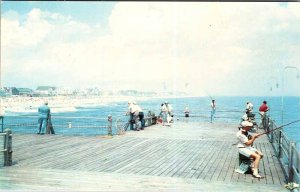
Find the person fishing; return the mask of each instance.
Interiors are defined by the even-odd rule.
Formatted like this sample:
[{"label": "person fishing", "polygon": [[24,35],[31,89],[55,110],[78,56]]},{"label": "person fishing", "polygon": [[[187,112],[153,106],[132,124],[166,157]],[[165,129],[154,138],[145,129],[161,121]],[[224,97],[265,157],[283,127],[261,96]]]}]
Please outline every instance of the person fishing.
[{"label": "person fishing", "polygon": [[185,117],[186,118],[190,117],[189,116],[190,111],[189,110],[188,106],[186,106],[184,111]]},{"label": "person fishing", "polygon": [[237,133],[236,135],[239,142],[238,141],[237,146],[239,153],[249,158],[251,158],[250,157],[254,159],[252,172],[253,170],[253,176],[256,178],[261,178],[262,176],[258,174],[258,169],[260,161],[263,157],[263,153],[252,146],[254,142],[260,135],[258,134],[256,134],[250,137],[248,133],[249,130],[253,127],[253,123],[252,123],[248,121],[244,121],[241,123],[242,127]]},{"label": "person fishing", "polygon": [[39,116],[38,121],[38,130],[37,134],[44,134],[45,128],[46,130],[47,123],[50,113],[50,108],[48,107],[48,103],[46,100],[43,105],[41,105],[38,109]]},{"label": "person fishing", "polygon": [[216,109],[216,104],[214,99],[212,99],[211,106],[211,117],[210,115],[211,122],[210,120],[211,124],[213,121]]},{"label": "person fishing", "polygon": [[261,121],[260,123],[262,128],[266,128],[267,124],[266,126],[266,114],[268,110],[269,112],[269,107],[267,105],[267,101],[263,101],[262,105],[259,107],[259,113],[261,117]]},{"label": "person fishing", "polygon": [[253,105],[249,100],[246,104],[246,111],[250,111],[248,112],[251,113],[253,112]]}]

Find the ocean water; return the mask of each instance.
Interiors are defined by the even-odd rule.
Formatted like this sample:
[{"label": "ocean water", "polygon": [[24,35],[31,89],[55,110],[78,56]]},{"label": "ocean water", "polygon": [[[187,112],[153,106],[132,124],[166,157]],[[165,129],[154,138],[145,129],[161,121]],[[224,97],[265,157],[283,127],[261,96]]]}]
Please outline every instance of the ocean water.
[{"label": "ocean water", "polygon": [[[127,110],[127,102],[117,102],[111,104],[95,106],[84,106],[76,107],[76,110],[61,110],[52,114],[52,123],[57,134],[78,135],[90,135],[107,134],[107,116],[112,115],[114,121],[120,119],[124,124],[128,118],[125,114]],[[215,121],[220,122],[226,122],[239,124],[241,118],[244,113],[247,101],[251,101],[254,105],[254,112],[256,115],[256,121],[259,122],[260,118],[257,110],[264,100],[266,100],[270,109],[269,116],[274,119],[277,126],[280,126],[296,120],[300,119],[300,101],[299,97],[220,97],[215,97],[217,108],[215,116]],[[210,107],[211,97],[190,97],[187,98],[151,99],[137,102],[144,110],[145,114],[152,110],[155,114],[159,114],[161,103],[168,101],[172,106],[175,117],[175,121],[182,121],[184,114],[183,112],[186,106],[189,108],[191,116],[189,120],[194,121],[206,122],[210,121]],[[8,112],[4,117],[4,128],[11,128],[13,132],[34,133],[37,131],[37,113],[32,110],[28,112]],[[300,121],[282,128],[288,137],[288,138],[297,142],[299,148],[300,138]]]}]

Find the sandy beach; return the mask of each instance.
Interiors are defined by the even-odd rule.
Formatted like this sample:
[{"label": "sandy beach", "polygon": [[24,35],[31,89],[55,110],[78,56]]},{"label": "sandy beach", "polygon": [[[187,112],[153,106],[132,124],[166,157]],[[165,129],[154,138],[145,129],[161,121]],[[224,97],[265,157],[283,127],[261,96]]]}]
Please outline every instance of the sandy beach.
[{"label": "sandy beach", "polygon": [[[1,103],[0,107],[1,111],[0,114],[4,114],[7,112],[37,112],[37,108],[41,105],[46,101],[48,101],[49,105],[53,112],[74,111],[76,107],[95,107],[103,105],[107,105],[111,103],[133,101],[137,101],[137,102],[145,100],[154,99],[160,99],[164,100],[165,97],[160,96],[158,97],[140,96],[136,97],[130,96],[58,96],[40,97],[18,96],[13,96],[9,97],[5,97],[1,98]],[[169,95],[168,98],[172,98]]]}]

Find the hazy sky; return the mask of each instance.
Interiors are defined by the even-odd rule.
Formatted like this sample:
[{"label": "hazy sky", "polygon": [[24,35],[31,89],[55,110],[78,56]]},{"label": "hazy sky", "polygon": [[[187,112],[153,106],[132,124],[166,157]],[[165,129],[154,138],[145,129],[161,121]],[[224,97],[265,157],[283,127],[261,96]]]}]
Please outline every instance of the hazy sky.
[{"label": "hazy sky", "polygon": [[[40,85],[80,87],[97,87],[104,89],[134,89],[147,91],[151,90],[160,91],[165,87],[169,91],[186,91],[197,94],[224,95],[282,95],[282,78],[284,74],[284,95],[300,95],[300,79],[295,78],[300,67],[300,3],[284,3],[224,2],[98,2],[17,2],[1,1],[1,44],[2,86],[10,86],[35,88]],[[297,67],[283,70],[285,66]],[[274,85],[279,82],[279,89]]]}]

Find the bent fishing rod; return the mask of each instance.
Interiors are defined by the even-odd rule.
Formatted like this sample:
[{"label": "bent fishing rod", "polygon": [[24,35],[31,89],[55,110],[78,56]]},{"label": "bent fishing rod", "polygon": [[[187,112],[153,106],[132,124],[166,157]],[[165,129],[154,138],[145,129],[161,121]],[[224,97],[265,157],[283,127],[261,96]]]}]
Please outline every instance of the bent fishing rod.
[{"label": "bent fishing rod", "polygon": [[293,121],[291,122],[283,125],[271,130],[265,132],[260,134],[258,134],[258,136],[262,135],[267,134],[274,131],[278,129],[280,129],[286,126],[300,121],[300,119],[299,119],[295,121]]},{"label": "bent fishing rod", "polygon": [[[270,133],[271,132],[282,128],[286,126],[300,121],[300,119],[293,121],[289,123],[283,125],[271,130],[265,132],[257,135],[258,136],[259,136]],[[237,145],[239,142],[232,144],[232,146]]]}]

